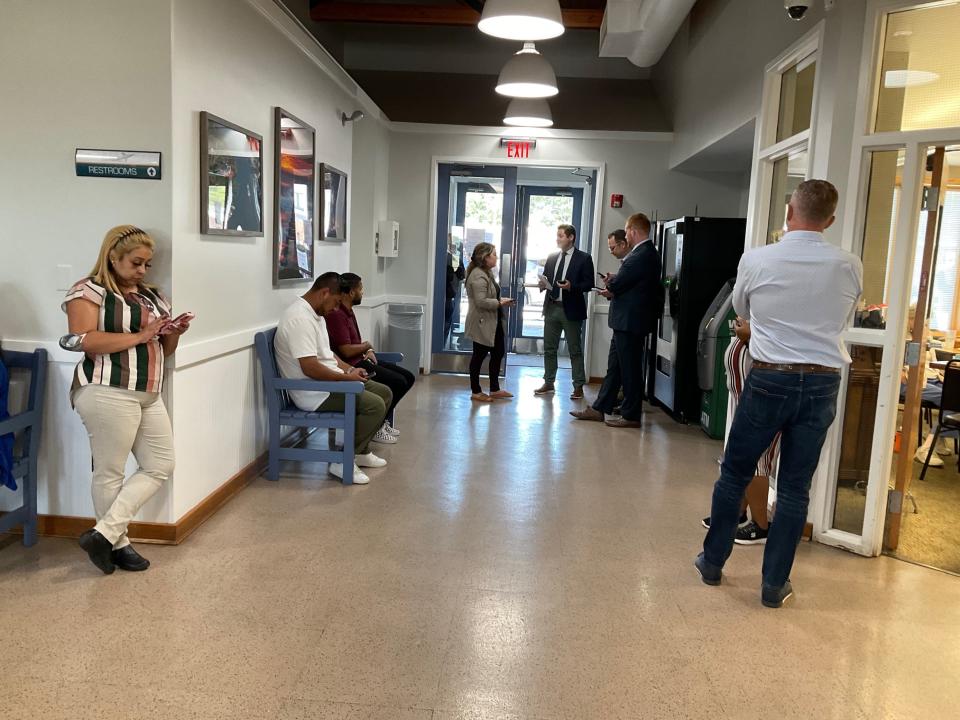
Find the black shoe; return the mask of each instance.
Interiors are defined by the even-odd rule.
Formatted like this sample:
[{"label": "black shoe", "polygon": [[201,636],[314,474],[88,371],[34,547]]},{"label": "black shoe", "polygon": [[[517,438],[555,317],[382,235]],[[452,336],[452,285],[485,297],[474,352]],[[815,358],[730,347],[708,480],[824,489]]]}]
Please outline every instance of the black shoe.
[{"label": "black shoe", "polygon": [[722,569],[712,565],[706,561],[703,553],[700,553],[697,557],[694,564],[700,574],[702,580],[706,585],[716,586],[721,584],[722,574]]},{"label": "black shoe", "polygon": [[111,551],[111,557],[115,566],[123,570],[134,572],[146,570],[150,566],[150,562],[139,554],[130,544],[120,549]]},{"label": "black shoe", "polygon": [[79,544],[81,548],[87,552],[90,560],[97,567],[105,574],[111,574],[115,571],[115,566],[112,560],[112,543],[94,529],[90,529],[82,534],[79,539]]},{"label": "black shoe", "polygon": [[768,536],[769,528],[761,528],[754,522],[752,521],[738,529],[735,538],[735,543],[742,545],[765,544]]},{"label": "black shoe", "polygon": [[776,609],[782,607],[785,601],[793,596],[792,584],[788,579],[783,586],[776,588],[765,583],[762,586],[761,600],[765,607]]},{"label": "black shoe", "polygon": [[[738,528],[744,526],[748,524],[748,517],[745,511],[740,517],[738,521]],[[710,516],[708,516],[703,518],[701,522],[702,526],[706,529],[710,529]]]}]

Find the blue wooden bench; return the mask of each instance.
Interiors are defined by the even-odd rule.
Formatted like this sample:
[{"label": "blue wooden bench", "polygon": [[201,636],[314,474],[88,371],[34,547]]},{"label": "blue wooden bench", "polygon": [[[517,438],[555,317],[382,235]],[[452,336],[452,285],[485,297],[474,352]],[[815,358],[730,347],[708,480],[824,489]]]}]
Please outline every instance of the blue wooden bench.
[{"label": "blue wooden bench", "polygon": [[22,433],[22,440],[17,444],[21,449],[18,457],[16,445],[12,471],[14,479],[22,481],[23,505],[0,518],[0,532],[6,532],[18,525],[23,525],[23,544],[30,547],[37,541],[37,468],[42,425],[48,359],[46,350],[39,349],[31,353],[7,351],[0,351],[6,369],[22,368],[30,371],[30,383],[26,410],[0,422],[0,436],[10,433]]},{"label": "blue wooden bench", "polygon": [[[294,380],[281,378],[276,365],[274,351],[275,328],[255,334],[255,346],[261,368],[268,409],[269,441],[269,456],[266,477],[274,481],[279,480],[279,464],[281,460],[343,463],[343,485],[353,484],[355,426],[357,397],[365,389],[362,382],[330,382],[307,379]],[[336,430],[343,430],[343,445],[339,450],[331,443],[328,449],[281,446],[281,430],[284,426],[288,427]],[[311,412],[301,410],[294,405],[287,394],[291,389],[345,394],[345,412]],[[377,356],[387,362],[397,362],[403,358],[402,354],[382,353]]]}]

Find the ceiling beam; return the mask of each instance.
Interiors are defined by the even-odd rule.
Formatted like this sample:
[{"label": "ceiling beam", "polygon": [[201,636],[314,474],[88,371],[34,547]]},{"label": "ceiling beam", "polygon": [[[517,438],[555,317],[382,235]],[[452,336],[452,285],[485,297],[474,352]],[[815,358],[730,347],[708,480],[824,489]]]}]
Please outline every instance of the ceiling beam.
[{"label": "ceiling beam", "polygon": [[[455,26],[477,25],[480,15],[474,10],[466,6],[408,5],[350,2],[324,2],[315,4],[311,7],[310,15],[313,20],[319,22],[349,22],[418,25]],[[603,17],[603,9],[563,9],[562,13],[564,26],[569,29],[600,29]]]}]

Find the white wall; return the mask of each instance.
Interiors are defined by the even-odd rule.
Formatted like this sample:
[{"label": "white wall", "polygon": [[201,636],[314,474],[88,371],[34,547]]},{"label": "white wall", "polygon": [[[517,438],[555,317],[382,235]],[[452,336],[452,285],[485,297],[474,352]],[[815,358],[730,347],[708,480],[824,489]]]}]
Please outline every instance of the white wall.
[{"label": "white wall", "polygon": [[[90,0],[80,3],[63,0],[39,3],[28,0],[5,0],[0,23],[0,93],[4,110],[0,115],[0,137],[4,138],[0,183],[0,339],[5,349],[28,350],[44,345],[51,353],[38,493],[40,513],[92,516],[89,444],[79,416],[69,408],[68,393],[77,356],[59,350],[55,342],[66,330],[66,318],[60,308],[63,295],[56,265],[69,265],[64,274],[77,281],[92,268],[106,230],[118,224],[132,223],[147,229],[158,243],[151,279],[169,292],[171,273],[171,224],[172,180],[170,110],[170,0]],[[75,177],[74,152],[77,147],[161,151],[163,180],[151,181]],[[144,510],[145,516],[169,517],[169,492],[161,491]],[[19,505],[19,497],[0,488],[0,509]],[[123,38],[134,38],[130,53]]]},{"label": "white wall", "polygon": [[[77,356],[60,351],[55,341],[66,329],[55,265],[70,264],[74,280],[89,270],[107,228],[127,221],[147,228],[159,243],[151,278],[172,296],[177,311],[192,310],[198,317],[175,356],[165,393],[176,436],[177,466],[174,477],[140,513],[140,520],[173,523],[265,450],[262,390],[252,346],[254,330],[275,324],[281,310],[309,285],[276,291],[272,285],[273,107],[281,106],[317,128],[317,159],[345,170],[361,188],[374,187],[375,203],[349,215],[367,236],[374,212],[386,215],[386,132],[358,177],[352,173],[353,126],[342,127],[339,112],[364,107],[375,124],[379,114],[341,71],[330,74],[330,59],[270,0],[94,0],[80,4],[64,0],[42,3],[6,2],[0,32],[0,97],[19,111],[0,114],[2,136],[21,140],[7,145],[0,184],[3,241],[0,247],[0,336],[6,349],[25,349],[44,344],[52,353],[38,510],[45,514],[91,516],[89,446],[79,418],[68,406],[67,391]],[[264,136],[264,237],[238,239],[199,235],[199,112],[205,109]],[[158,150],[163,153],[163,180],[156,182],[75,178],[72,158],[75,147]],[[345,271],[350,265],[350,244],[317,244],[315,269]],[[136,38],[136,51],[117,56],[117,45],[102,38]],[[18,497],[3,490],[0,507],[14,507]]]},{"label": "white wall", "polygon": [[[174,0],[172,49],[174,180],[173,216],[174,254],[174,300],[177,311],[191,310],[198,316],[178,353],[173,385],[177,463],[173,509],[177,519],[265,450],[259,374],[252,348],[254,331],[275,324],[283,309],[310,286],[306,282],[293,288],[275,289],[272,284],[274,191],[273,112],[278,105],[316,129],[316,161],[333,164],[356,182],[352,172],[352,137],[355,125],[341,126],[340,113],[356,108],[356,102],[257,9],[270,3],[239,3],[232,0]],[[264,136],[264,237],[228,238],[199,234],[199,112],[205,110]],[[349,244],[316,243],[315,272],[346,271],[350,265]],[[368,207],[364,213],[352,213],[348,234],[366,235],[361,217],[373,211]],[[230,43],[210,42],[214,35],[231,39]]]},{"label": "white wall", "polygon": [[[596,139],[547,137],[539,138],[530,159],[542,163],[565,162],[602,165],[605,169],[604,185],[598,189],[602,204],[601,220],[594,239],[595,248],[599,237],[598,271],[616,271],[615,262],[605,250],[606,233],[623,226],[627,217],[636,211],[663,219],[693,213],[697,207],[702,216],[737,217],[740,210],[745,178],[738,174],[710,173],[699,175],[670,171],[669,166],[671,143],[669,134],[648,134],[645,139],[601,138]],[[399,258],[387,260],[387,294],[426,298],[434,260],[429,255],[430,230],[435,220],[430,215],[433,158],[493,159],[506,163],[505,150],[499,146],[499,136],[466,128],[456,133],[412,131],[420,128],[395,124],[390,143],[390,180],[389,213],[401,226],[401,250]],[[607,315],[600,315],[594,321],[590,375],[603,376],[606,368],[606,344],[602,339]],[[624,194],[623,209],[609,208],[610,193]]]},{"label": "white wall", "polygon": [[[660,98],[672,122],[675,139],[670,155],[670,166],[675,166],[723,138],[755,117],[760,105],[764,67],[824,17],[823,3],[815,1],[802,22],[789,21],[781,3],[776,0],[699,0],[654,71],[653,79]],[[856,4],[862,0],[841,0],[837,6]]]}]

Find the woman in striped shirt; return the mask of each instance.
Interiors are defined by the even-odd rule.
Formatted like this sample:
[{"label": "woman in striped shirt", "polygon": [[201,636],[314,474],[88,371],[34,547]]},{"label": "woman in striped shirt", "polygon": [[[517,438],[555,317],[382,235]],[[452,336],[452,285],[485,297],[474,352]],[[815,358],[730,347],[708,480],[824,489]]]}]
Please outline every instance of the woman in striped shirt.
[{"label": "woman in striped shirt", "polygon": [[[769,485],[769,479],[775,472],[779,457],[780,434],[778,433],[758,462],[754,477],[748,486],[742,503],[740,521],[735,538],[735,543],[744,545],[765,543],[769,530],[767,514],[767,500]],[[752,359],[749,353],[750,326],[748,321],[738,317],[734,323],[735,336],[728,347],[724,357],[730,401],[728,408],[728,417],[733,417],[740,399],[746,378],[752,368]],[[702,522],[703,526],[709,529],[711,518],[705,517]],[[751,519],[747,520],[747,505],[750,509]]]},{"label": "woman in striped shirt", "polygon": [[[133,549],[127,536],[127,526],[145,502],[153,496],[174,469],[174,452],[170,422],[161,395],[165,357],[173,353],[190,323],[172,324],[170,303],[157,290],[143,281],[154,254],[154,240],[143,230],[131,225],[120,225],[107,232],[96,264],[88,277],[76,283],[68,293],[62,306],[68,316],[69,332],[80,336],[85,357],[77,366],[71,390],[71,402],[83,420],[90,439],[93,462],[92,494],[97,524],[80,536],[80,544],[98,568],[108,575],[117,567],[129,571],[145,570],[150,563]],[[137,471],[125,481],[125,466],[131,451],[139,464]]]}]

